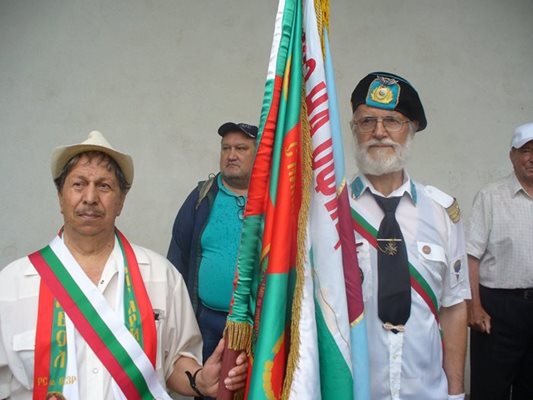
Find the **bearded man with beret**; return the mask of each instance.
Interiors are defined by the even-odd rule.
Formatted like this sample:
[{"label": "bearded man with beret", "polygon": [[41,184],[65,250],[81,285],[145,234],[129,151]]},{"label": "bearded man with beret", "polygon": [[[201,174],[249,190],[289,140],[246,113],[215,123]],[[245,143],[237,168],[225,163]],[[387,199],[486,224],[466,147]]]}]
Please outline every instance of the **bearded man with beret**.
[{"label": "bearded man with beret", "polygon": [[351,128],[355,141],[355,157],[359,172],[350,185],[350,200],[354,222],[359,264],[363,280],[363,295],[369,345],[371,391],[373,399],[388,400],[431,400],[464,399],[464,368],[467,332],[467,316],[465,300],[470,297],[463,227],[458,206],[454,198],[431,186],[427,186],[413,180],[405,169],[415,134],[425,129],[427,122],[422,104],[415,88],[402,77],[387,72],[374,72],[363,78],[357,85],[351,96],[352,112]]}]

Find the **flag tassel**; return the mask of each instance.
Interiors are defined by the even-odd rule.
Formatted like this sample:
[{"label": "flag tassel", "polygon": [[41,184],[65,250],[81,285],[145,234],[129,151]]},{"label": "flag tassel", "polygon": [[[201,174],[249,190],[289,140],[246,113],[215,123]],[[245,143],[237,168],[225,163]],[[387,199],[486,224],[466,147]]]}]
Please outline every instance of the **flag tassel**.
[{"label": "flag tassel", "polygon": [[243,351],[250,355],[251,348],[252,330],[252,326],[248,323],[239,322],[233,321],[228,321],[225,330],[225,335],[226,345],[230,350]]}]

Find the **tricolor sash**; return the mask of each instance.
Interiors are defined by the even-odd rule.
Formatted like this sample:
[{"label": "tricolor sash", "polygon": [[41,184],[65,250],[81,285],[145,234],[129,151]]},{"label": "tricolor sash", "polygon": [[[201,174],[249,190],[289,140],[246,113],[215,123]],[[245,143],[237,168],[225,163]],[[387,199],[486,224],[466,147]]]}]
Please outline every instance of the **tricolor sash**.
[{"label": "tricolor sash", "polygon": [[[411,287],[420,295],[431,311],[438,325],[439,319],[438,313],[439,307],[437,298],[431,287],[421,274],[416,269],[411,262],[408,263]],[[377,230],[360,214],[352,208],[352,217],[354,230],[365,239],[367,240],[370,245],[376,249],[378,245],[377,240]]]},{"label": "tricolor sash", "polygon": [[114,389],[115,396],[131,399],[170,398],[158,379],[154,369],[157,349],[157,338],[153,310],[132,247],[124,236],[117,229],[116,234],[124,261],[124,269],[119,268],[119,283],[117,287],[118,304],[122,305],[123,313],[115,312],[95,285],[90,280],[64,244],[60,236],[56,236],[48,246],[28,256],[41,278],[36,338],[34,386],[33,399],[44,399],[49,392],[67,393],[72,397],[78,397],[75,352],[73,334],[69,334],[69,322],[75,327],[108,371],[118,387]]}]

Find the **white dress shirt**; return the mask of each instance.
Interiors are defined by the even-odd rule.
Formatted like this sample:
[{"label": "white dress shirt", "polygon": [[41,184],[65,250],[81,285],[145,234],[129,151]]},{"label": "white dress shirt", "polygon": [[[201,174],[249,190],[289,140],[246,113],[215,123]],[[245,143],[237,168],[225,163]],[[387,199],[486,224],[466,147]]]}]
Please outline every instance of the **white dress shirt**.
[{"label": "white dress shirt", "polygon": [[[363,296],[368,335],[372,399],[387,400],[446,400],[448,396],[447,380],[443,367],[442,340],[438,323],[426,300],[415,289],[411,290],[411,315],[405,326],[405,332],[396,334],[383,328],[383,323],[378,316],[377,291],[378,287],[377,250],[366,238],[356,232],[359,265],[363,274]],[[454,306],[470,296],[463,228],[461,221],[453,222],[442,204],[435,200],[443,198],[452,202],[453,198],[434,188],[416,183],[407,177],[402,186],[388,196],[402,196],[395,214],[405,240],[409,262],[419,275],[419,280],[425,282],[425,292],[430,293],[437,303],[435,308]],[[350,204],[353,210],[362,216],[377,233],[384,214],[370,192],[381,195],[364,176],[358,176],[351,184]]]}]

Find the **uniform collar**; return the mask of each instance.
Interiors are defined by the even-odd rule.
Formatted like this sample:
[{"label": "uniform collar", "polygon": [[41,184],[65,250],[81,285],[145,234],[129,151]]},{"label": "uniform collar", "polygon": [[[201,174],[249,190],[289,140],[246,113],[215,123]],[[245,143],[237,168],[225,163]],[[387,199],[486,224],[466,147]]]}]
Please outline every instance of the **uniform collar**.
[{"label": "uniform collar", "polygon": [[352,181],[351,185],[351,190],[353,198],[360,198],[367,189],[371,193],[373,193],[384,197],[403,196],[406,192],[415,206],[416,206],[417,202],[417,193],[415,184],[406,171],[404,173],[404,181],[402,185],[391,193],[389,196],[383,196],[383,194],[376,190],[367,178],[363,175],[359,175]]}]

